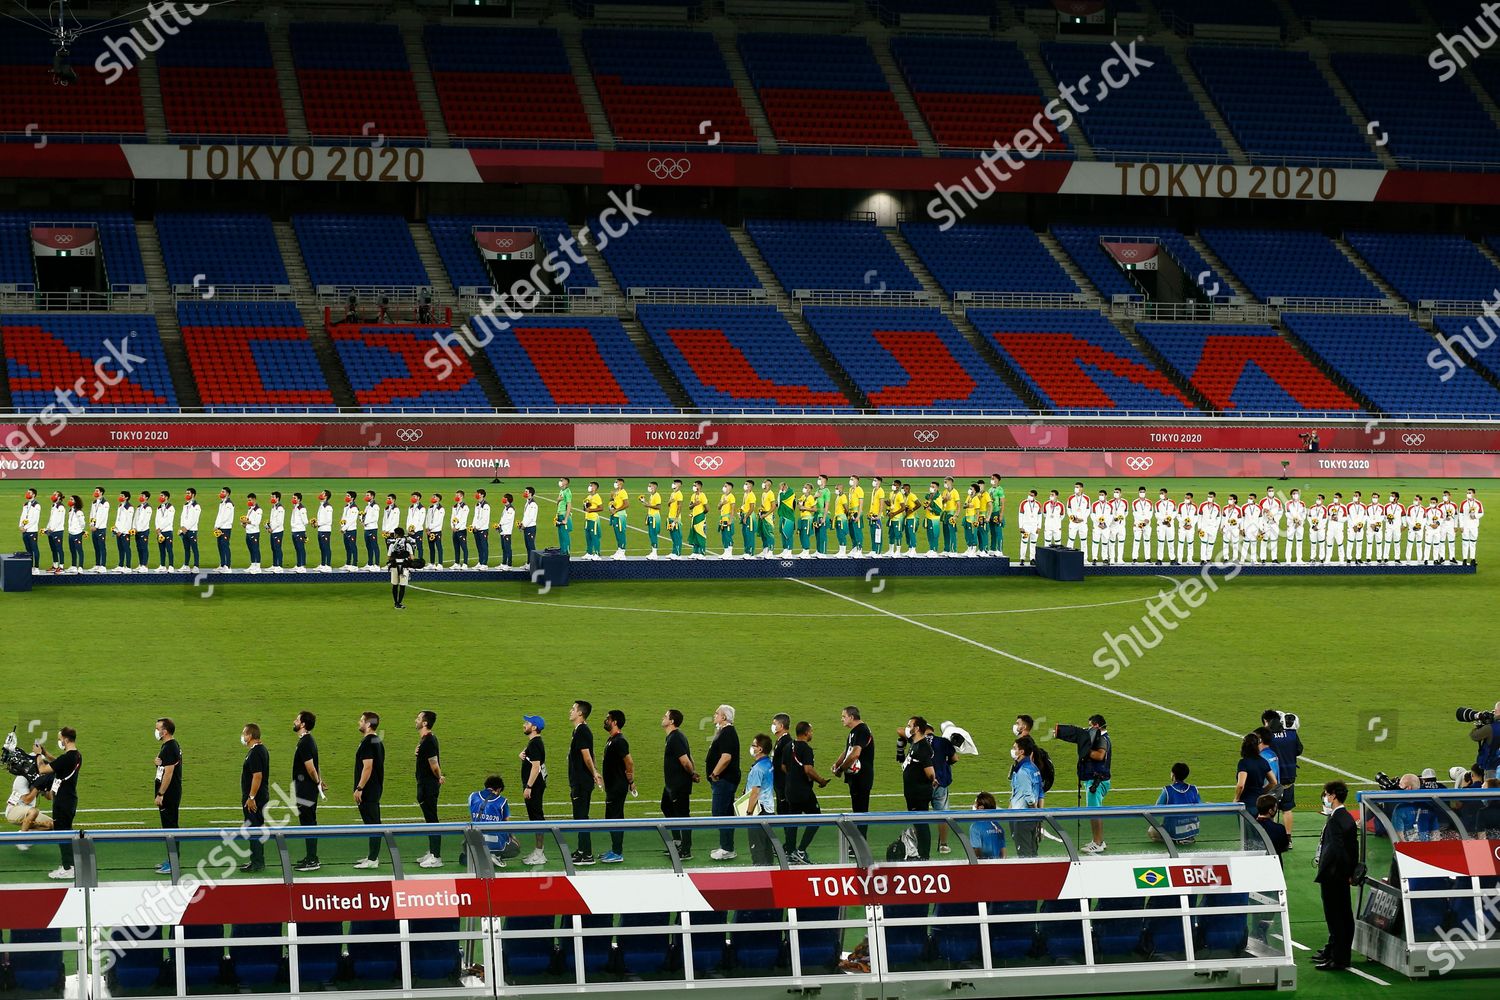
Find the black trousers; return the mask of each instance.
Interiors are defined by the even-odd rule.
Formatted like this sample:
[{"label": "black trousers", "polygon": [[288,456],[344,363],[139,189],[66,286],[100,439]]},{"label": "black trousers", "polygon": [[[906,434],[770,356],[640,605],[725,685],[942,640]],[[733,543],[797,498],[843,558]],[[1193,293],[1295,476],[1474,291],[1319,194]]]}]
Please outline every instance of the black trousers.
[{"label": "black trousers", "polygon": [[[418,804],[421,810],[424,822],[431,823],[439,822],[437,810],[438,788],[418,788]],[[441,858],[441,836],[434,835],[429,837],[429,852],[435,857]]]},{"label": "black trousers", "polygon": [[1351,961],[1355,926],[1350,889],[1345,881],[1332,880],[1319,883],[1329,938],[1326,953],[1329,962],[1340,965],[1348,965]]},{"label": "black trousers", "polygon": [[[572,806],[572,818],[576,820],[585,820],[589,819],[591,799],[595,786],[590,783],[586,785],[574,785],[570,787],[570,795]],[[592,855],[592,847],[591,834],[587,831],[582,831],[576,834],[576,850],[585,855]]]},{"label": "black trousers", "polygon": [[[870,799],[873,782],[862,780],[848,783],[848,788],[851,799],[851,812],[856,813],[868,813],[870,809]],[[868,824],[860,824],[858,828],[862,836],[866,836],[868,829]]]},{"label": "black trousers", "polygon": [[[806,853],[820,829],[816,826],[802,827],[800,843],[797,839],[797,828],[788,826],[786,845],[789,852],[794,849]],[[789,800],[786,804],[786,813],[794,815],[817,815],[822,812],[815,797],[805,800]]]},{"label": "black trousers", "polygon": [[181,798],[179,794],[174,797],[163,796],[162,804],[158,808],[161,829],[176,829],[180,828],[179,814]]},{"label": "black trousers", "polygon": [[[73,823],[77,809],[76,801],[64,801],[55,803],[52,814],[54,831],[64,831],[73,829]],[[62,868],[72,869],[74,865],[74,854],[71,840],[60,842],[59,846]]]},{"label": "black trousers", "polygon": [[[317,803],[316,798],[310,802],[304,801],[299,798],[297,805],[299,823],[301,826],[314,827],[318,825],[317,814]],[[309,861],[319,861],[318,840],[314,838],[307,838],[305,842],[306,846],[305,859]]]},{"label": "black trousers", "polygon": [[[661,809],[663,816],[670,818],[687,818],[690,814],[690,788],[675,792],[671,789],[665,789],[661,801]],[[679,845],[679,854],[691,854],[692,833],[691,829],[679,829],[672,832]]]},{"label": "black trousers", "polygon": [[264,868],[264,841],[261,833],[265,824],[264,806],[258,803],[258,808],[253,811],[242,806],[242,812],[244,823],[247,833],[249,856],[249,864],[252,869]]},{"label": "black trousers", "polygon": [[[379,824],[381,820],[380,805],[379,797],[373,798],[366,794],[358,805],[358,810],[361,821],[367,825]],[[369,840],[367,859],[377,861],[383,837],[373,835]]]},{"label": "black trousers", "polygon": [[[785,852],[789,854],[796,850],[797,834],[796,827],[787,826],[783,828],[783,844]],[[786,798],[778,796],[776,800],[776,814],[784,816],[794,812]]]},{"label": "black trousers", "polygon": [[[605,819],[624,819],[625,800],[628,792],[628,788],[621,788],[617,792],[606,789],[605,814]],[[612,853],[623,855],[623,847],[624,831],[619,829],[610,831]]]}]

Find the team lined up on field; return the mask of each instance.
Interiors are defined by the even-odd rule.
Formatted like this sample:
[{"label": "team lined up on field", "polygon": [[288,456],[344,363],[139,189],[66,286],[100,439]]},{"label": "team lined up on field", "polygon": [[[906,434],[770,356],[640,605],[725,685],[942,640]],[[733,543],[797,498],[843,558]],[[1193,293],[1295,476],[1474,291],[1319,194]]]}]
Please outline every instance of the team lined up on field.
[{"label": "team lined up on field", "polygon": [[1104,488],[1090,501],[1080,481],[1064,503],[1055,489],[1044,502],[1033,489],[1018,508],[1021,561],[1034,561],[1037,545],[1062,545],[1065,522],[1068,546],[1087,551],[1087,560],[1099,564],[1124,563],[1127,528],[1132,540],[1131,561],[1164,563],[1225,562],[1347,563],[1452,563],[1456,560],[1455,540],[1462,540],[1462,562],[1474,563],[1483,508],[1471,487],[1462,503],[1454,503],[1450,490],[1426,499],[1416,494],[1408,505],[1394,490],[1385,498],[1373,491],[1367,499],[1357,489],[1346,503],[1342,493],[1318,494],[1310,506],[1295,487],[1284,500],[1274,486],[1266,487],[1265,496],[1229,494],[1221,505],[1215,491],[1208,491],[1200,504],[1189,491],[1177,502],[1161,487],[1154,502],[1142,486],[1131,501],[1116,487],[1111,497]]}]

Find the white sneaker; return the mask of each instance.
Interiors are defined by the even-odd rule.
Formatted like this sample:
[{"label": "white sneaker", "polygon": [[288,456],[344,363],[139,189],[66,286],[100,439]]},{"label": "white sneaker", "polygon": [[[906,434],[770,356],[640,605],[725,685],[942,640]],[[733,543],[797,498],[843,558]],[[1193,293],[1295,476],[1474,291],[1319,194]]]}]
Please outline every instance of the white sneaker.
[{"label": "white sneaker", "polygon": [[31,850],[31,844],[22,843],[17,845],[17,850],[24,852]]},{"label": "white sneaker", "polygon": [[323,573],[333,573],[333,568],[329,565],[320,565],[317,569],[318,572]]},{"label": "white sneaker", "polygon": [[837,557],[846,557],[846,550],[844,546],[840,546],[840,547],[837,553]]},{"label": "white sneaker", "polygon": [[747,552],[742,555],[742,559],[754,559],[759,557],[756,554]]},{"label": "white sneaker", "polygon": [[1091,842],[1081,848],[1083,852],[1096,855],[1104,852],[1108,846],[1104,843],[1098,842]]},{"label": "white sneaker", "polygon": [[70,880],[74,878],[74,869],[70,867],[58,867],[48,873],[48,878],[55,880]]},{"label": "white sneaker", "polygon": [[363,858],[355,863],[353,866],[356,869],[375,869],[379,867],[379,861],[375,859]]},{"label": "white sneaker", "polygon": [[522,859],[522,863],[529,866],[533,866],[545,864],[547,859],[543,850],[539,848],[535,850]]},{"label": "white sneaker", "polygon": [[434,857],[430,855],[418,862],[419,867],[426,869],[442,868],[444,863],[440,858]]},{"label": "white sneaker", "polygon": [[659,558],[657,551],[654,549],[647,553],[646,559],[654,561]]},{"label": "white sneaker", "polygon": [[733,558],[733,552],[732,548],[726,548],[722,554],[723,558]]},{"label": "white sneaker", "polygon": [[300,574],[306,574],[308,571],[306,566],[298,566],[294,568],[293,572]]},{"label": "white sneaker", "polygon": [[710,856],[713,860],[720,861],[735,859],[737,855],[735,851],[728,851],[716,848],[710,852]]},{"label": "white sneaker", "polygon": [[285,571],[285,567],[278,565],[276,566],[270,567],[269,572],[273,574],[283,574]]},{"label": "white sneaker", "polygon": [[624,549],[617,549],[611,558],[615,560],[625,560],[627,557],[626,553]]},{"label": "white sneaker", "polygon": [[222,566],[217,568],[216,572],[225,574],[233,572],[233,568],[228,566]]},{"label": "white sneaker", "polygon": [[863,552],[860,547],[855,547],[851,549],[851,555],[854,557],[863,557]]}]

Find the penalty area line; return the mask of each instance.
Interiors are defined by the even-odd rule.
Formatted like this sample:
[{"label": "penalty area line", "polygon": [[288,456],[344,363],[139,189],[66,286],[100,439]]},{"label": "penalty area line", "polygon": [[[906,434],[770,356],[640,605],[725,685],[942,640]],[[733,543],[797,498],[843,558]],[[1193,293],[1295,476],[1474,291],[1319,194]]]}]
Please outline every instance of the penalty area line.
[{"label": "penalty area line", "polygon": [[[795,577],[786,577],[789,581],[881,614],[891,618],[960,642],[1031,668],[1089,687],[1106,694],[1158,711],[1236,739],[1243,739],[1243,734],[1206,720],[1138,696],[1132,695],[1103,684],[1022,657],[963,635],[878,606]],[[1338,775],[1366,784],[1372,783],[1369,779],[1308,757],[1302,757],[1303,761]]]}]

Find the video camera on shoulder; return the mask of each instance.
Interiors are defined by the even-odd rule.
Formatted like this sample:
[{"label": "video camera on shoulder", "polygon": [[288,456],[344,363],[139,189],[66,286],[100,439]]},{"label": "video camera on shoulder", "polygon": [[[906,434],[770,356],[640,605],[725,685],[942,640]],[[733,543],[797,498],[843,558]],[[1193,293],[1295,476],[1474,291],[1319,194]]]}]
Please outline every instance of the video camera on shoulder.
[{"label": "video camera on shoulder", "polygon": [[40,774],[35,757],[19,748],[15,728],[6,736],[0,752],[0,761],[12,775],[26,778],[34,784]]}]

